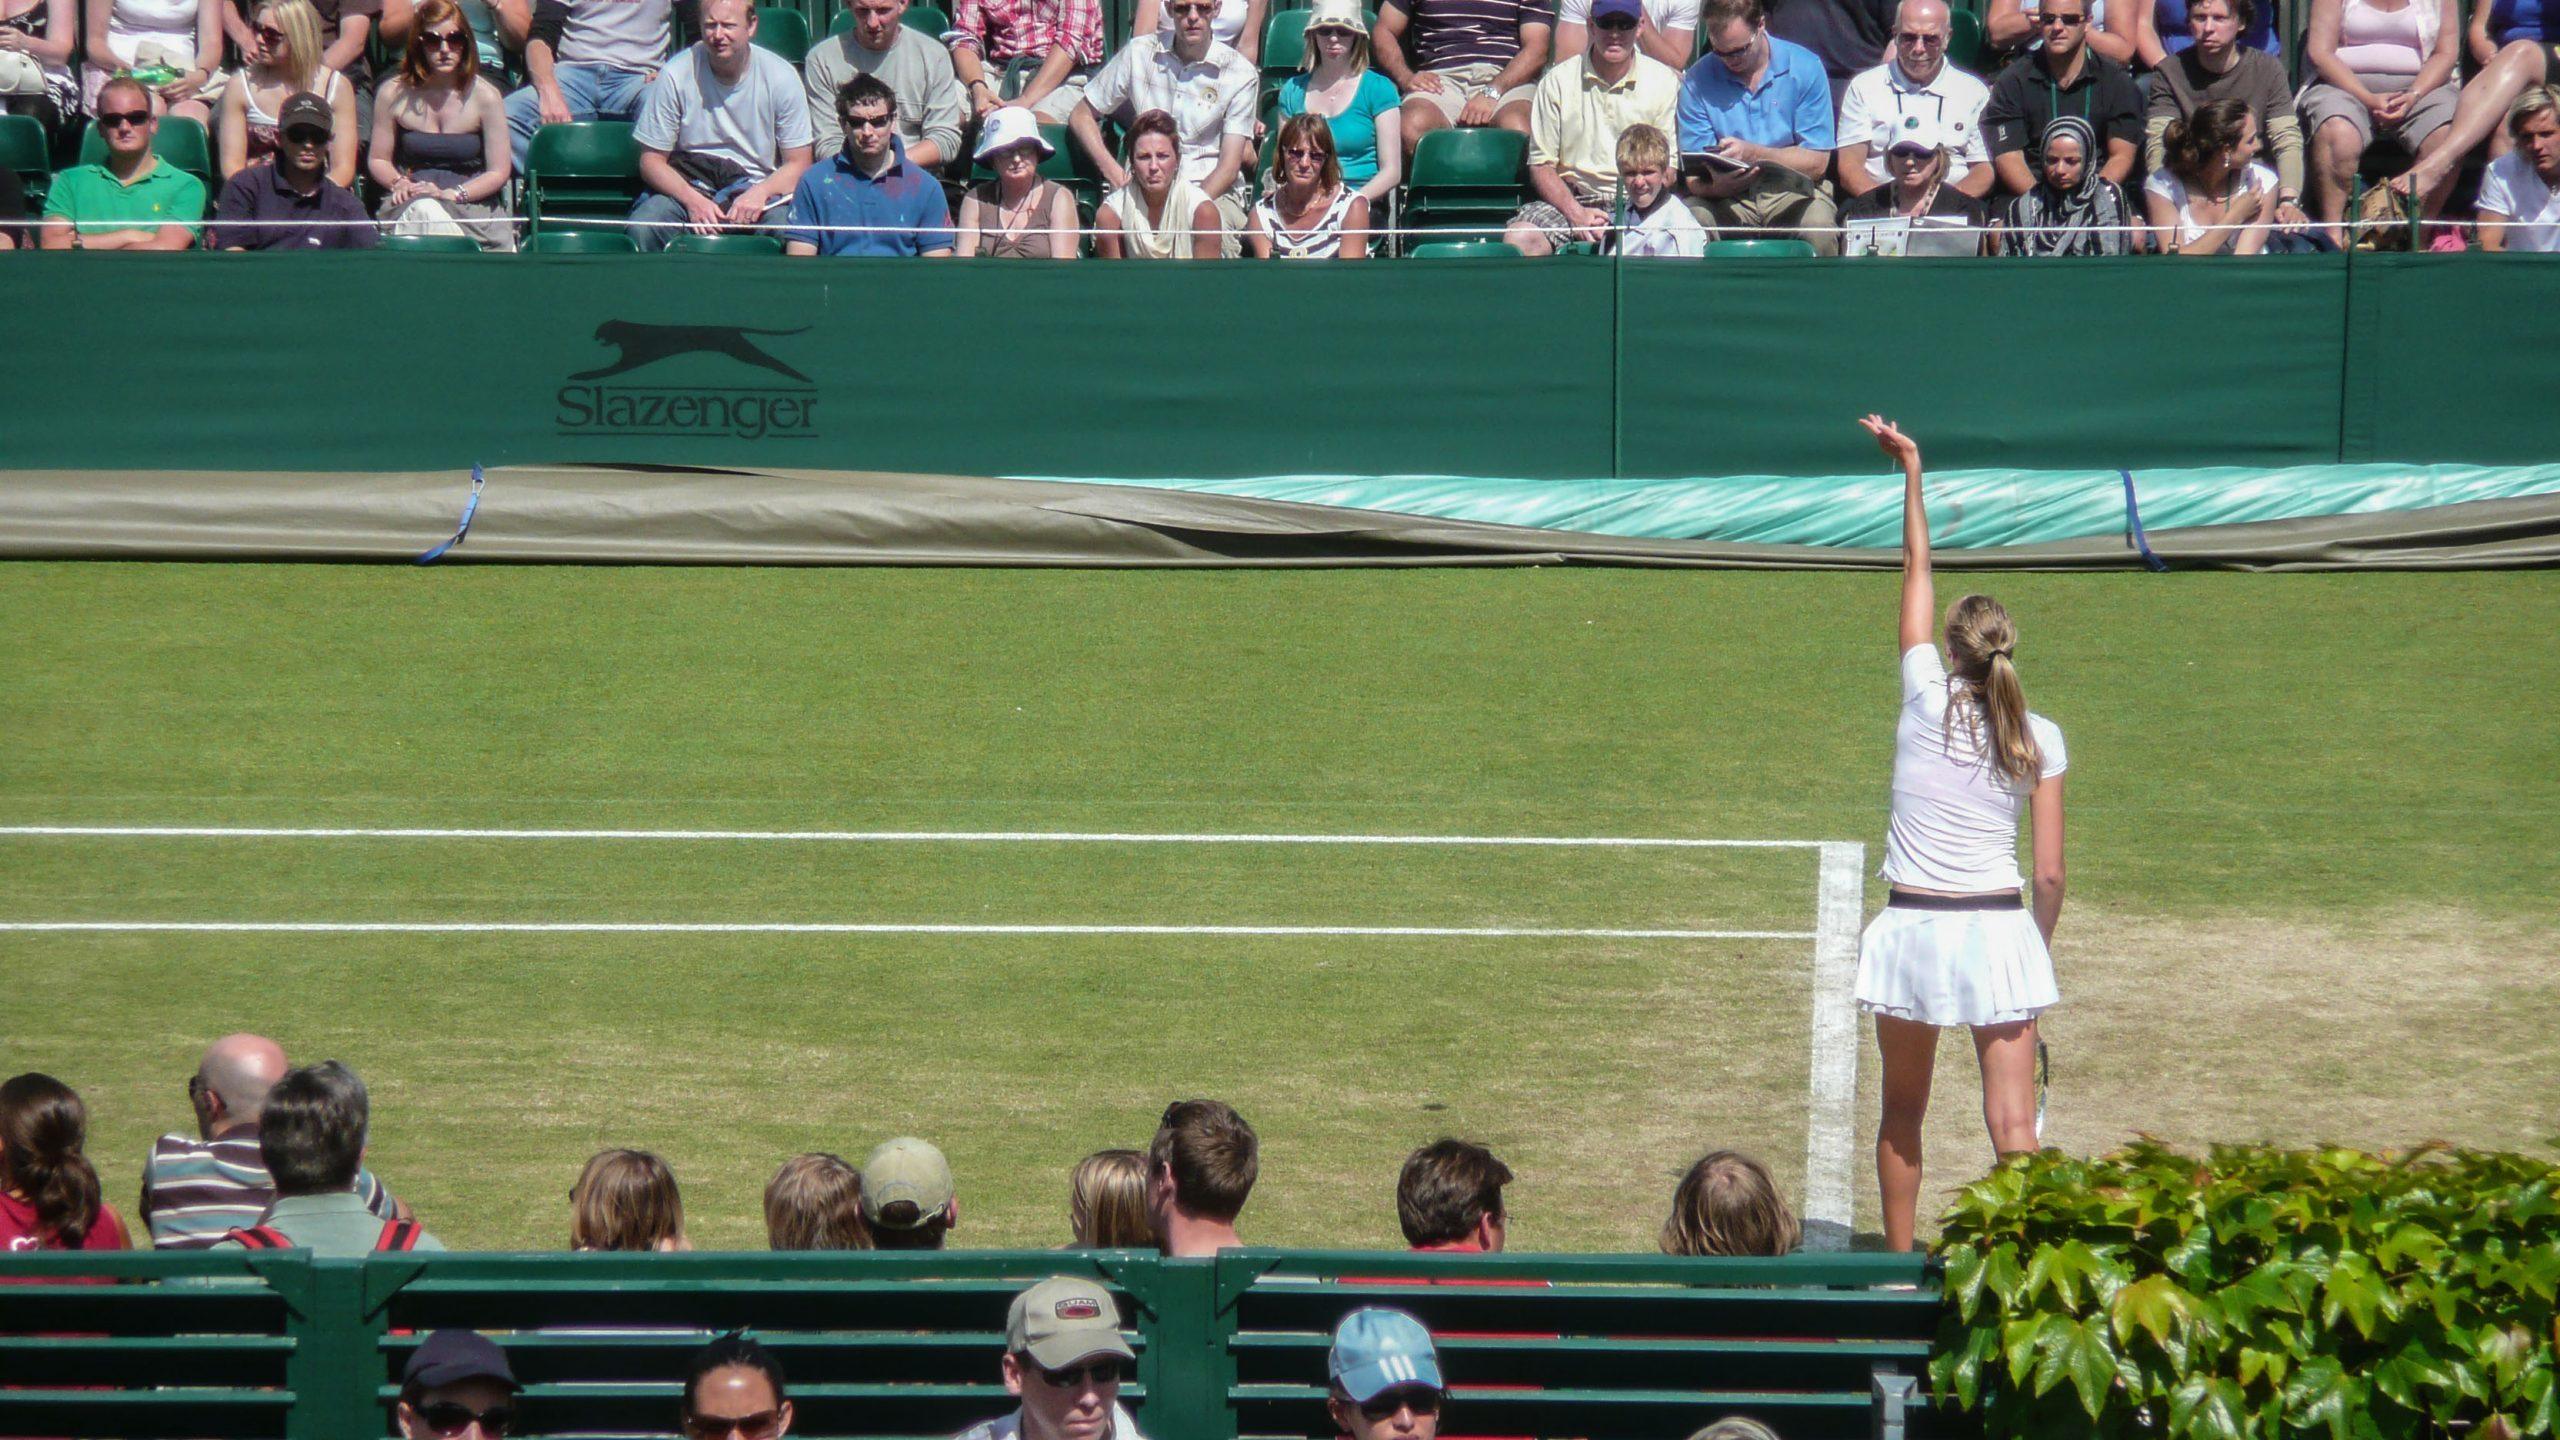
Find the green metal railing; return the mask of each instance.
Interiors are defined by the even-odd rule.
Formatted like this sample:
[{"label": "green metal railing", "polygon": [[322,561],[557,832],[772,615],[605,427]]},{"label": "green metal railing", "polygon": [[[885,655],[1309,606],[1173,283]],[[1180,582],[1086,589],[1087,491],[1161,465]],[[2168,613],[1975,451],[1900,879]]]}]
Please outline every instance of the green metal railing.
[{"label": "green metal railing", "polygon": [[522,1434],[669,1434],[685,1360],[714,1333],[747,1327],[783,1359],[803,1435],[943,1436],[1014,1407],[999,1380],[1003,1317],[1014,1292],[1053,1273],[1092,1276],[1116,1292],[1139,1363],[1122,1396],[1153,1440],[1332,1435],[1323,1407],[1326,1335],[1344,1311],[1371,1302],[1409,1308],[1434,1328],[1466,1431],[1671,1440],[1722,1414],[1757,1414],[1793,1439],[1874,1434],[1923,1368],[1942,1307],[1934,1275],[1917,1256],[1805,1256],[1774,1260],[1688,1260],[1627,1256],[1463,1256],[1237,1250],[1213,1260],[1166,1260],[1148,1252],[738,1253],[671,1255],[445,1254],[316,1260],[305,1252],[0,1256],[0,1435],[268,1437],[339,1440],[386,1435],[401,1365],[428,1330],[456,1325],[494,1334],[524,1382]]}]

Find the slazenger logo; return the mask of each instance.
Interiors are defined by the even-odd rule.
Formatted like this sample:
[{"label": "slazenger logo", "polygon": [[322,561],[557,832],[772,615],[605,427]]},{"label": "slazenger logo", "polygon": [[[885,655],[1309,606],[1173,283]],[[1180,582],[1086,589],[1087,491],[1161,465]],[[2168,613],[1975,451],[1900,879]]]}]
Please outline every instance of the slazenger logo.
[{"label": "slazenger logo", "polygon": [[[815,388],[808,375],[764,348],[761,339],[802,334],[806,328],[764,329],[738,326],[662,325],[610,319],[597,326],[593,339],[616,354],[609,363],[571,374],[556,393],[555,425],[563,434],[680,438],[808,438],[814,436]],[[719,357],[799,384],[622,383],[602,383],[678,357],[700,354]]]}]

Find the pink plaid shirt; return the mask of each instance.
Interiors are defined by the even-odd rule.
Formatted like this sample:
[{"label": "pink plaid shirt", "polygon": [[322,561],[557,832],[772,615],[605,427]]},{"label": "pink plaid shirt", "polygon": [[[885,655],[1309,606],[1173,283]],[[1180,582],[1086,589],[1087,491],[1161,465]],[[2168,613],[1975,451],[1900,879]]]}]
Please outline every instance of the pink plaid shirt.
[{"label": "pink plaid shirt", "polygon": [[958,0],[950,43],[957,47],[978,48],[999,64],[1023,57],[1042,58],[1052,46],[1066,50],[1080,66],[1099,65],[1104,57],[1103,18],[1099,0]]}]

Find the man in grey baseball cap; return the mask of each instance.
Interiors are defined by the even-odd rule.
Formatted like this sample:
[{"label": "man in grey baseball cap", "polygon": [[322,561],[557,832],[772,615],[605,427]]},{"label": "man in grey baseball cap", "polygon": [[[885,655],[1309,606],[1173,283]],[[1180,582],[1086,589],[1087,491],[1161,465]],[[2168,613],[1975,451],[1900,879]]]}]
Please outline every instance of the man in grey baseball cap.
[{"label": "man in grey baseball cap", "polygon": [[1008,1312],[1002,1374],[1008,1391],[1023,1402],[1015,1412],[964,1431],[954,1440],[1144,1440],[1131,1416],[1117,1402],[1120,1387],[1136,1357],[1122,1333],[1118,1307],[1110,1292],[1096,1281],[1074,1277],[1054,1277],[1016,1295]]}]

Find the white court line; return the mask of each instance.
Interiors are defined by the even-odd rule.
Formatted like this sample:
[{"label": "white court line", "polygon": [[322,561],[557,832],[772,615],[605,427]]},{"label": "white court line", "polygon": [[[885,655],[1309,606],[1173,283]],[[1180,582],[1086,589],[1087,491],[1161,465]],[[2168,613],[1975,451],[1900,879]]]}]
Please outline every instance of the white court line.
[{"label": "white court line", "polygon": [[1845,1243],[1852,1226],[1853,1141],[1859,1047],[1854,998],[1857,940],[1863,909],[1865,845],[1853,841],[1821,844],[1812,991],[1805,1217],[1835,1224],[1840,1228],[1822,1237],[1825,1243]]},{"label": "white court line", "polygon": [[1798,840],[1749,840],[1673,837],[1470,836],[1389,834],[780,830],[518,828],[152,826],[0,825],[0,837],[478,840],[594,840],[873,843],[1055,843],[1341,845],[1753,849],[1816,849],[1822,842]]},{"label": "white court line", "polygon": [[1557,938],[1676,940],[1809,940],[1813,932],[1668,929],[1432,927],[1414,926],[1306,926],[862,923],[845,922],[560,922],[400,921],[0,921],[0,932],[68,933],[165,932],[316,933],[688,933],[1035,935],[1142,935],[1248,937]]}]

